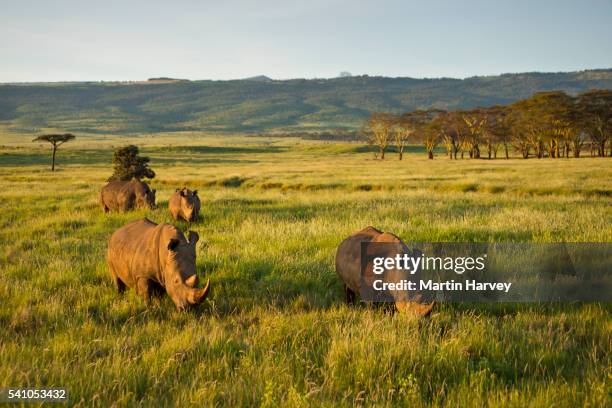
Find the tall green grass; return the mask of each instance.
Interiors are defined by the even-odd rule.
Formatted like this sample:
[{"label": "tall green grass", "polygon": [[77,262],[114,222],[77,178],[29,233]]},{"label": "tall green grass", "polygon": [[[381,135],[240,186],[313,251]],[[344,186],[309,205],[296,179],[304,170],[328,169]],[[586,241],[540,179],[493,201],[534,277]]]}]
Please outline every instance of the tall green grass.
[{"label": "tall green grass", "polygon": [[[67,387],[71,405],[86,406],[175,404],[181,406],[367,406],[604,406],[610,403],[611,327],[609,304],[519,305],[440,305],[430,319],[420,320],[364,307],[347,308],[333,265],[335,248],[345,236],[370,224],[396,233],[408,241],[612,242],[611,167],[606,159],[555,160],[429,161],[420,153],[410,153],[401,163],[391,155],[382,163],[356,145],[238,137],[224,138],[186,136],[137,137],[126,140],[140,144],[158,175],[151,185],[158,190],[159,210],[104,215],[98,205],[98,190],[111,171],[112,142],[98,137],[64,145],[58,156],[59,172],[47,172],[48,151],[1,138],[0,171],[0,338],[0,386]],[[128,221],[146,216],[157,222],[171,222],[166,203],[175,187],[198,188],[202,201],[202,220],[190,227],[202,236],[197,252],[199,273],[211,278],[211,299],[199,310],[179,314],[166,296],[149,308],[131,291],[120,297],[113,288],[104,259],[109,234]]]}]

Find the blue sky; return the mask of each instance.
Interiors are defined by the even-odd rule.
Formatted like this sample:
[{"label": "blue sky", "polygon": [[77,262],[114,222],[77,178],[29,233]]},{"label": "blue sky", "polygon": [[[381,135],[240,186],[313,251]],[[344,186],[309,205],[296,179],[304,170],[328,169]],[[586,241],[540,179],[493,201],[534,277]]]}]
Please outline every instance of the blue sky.
[{"label": "blue sky", "polygon": [[192,79],[232,79],[264,74],[277,79],[294,78],[335,77],[343,70],[356,74],[422,77],[461,77],[530,71],[564,71],[612,67],[612,0],[452,1],[337,0],[183,1],[61,1],[0,0],[0,82],[103,80],[138,80],[156,76],[167,76]]}]

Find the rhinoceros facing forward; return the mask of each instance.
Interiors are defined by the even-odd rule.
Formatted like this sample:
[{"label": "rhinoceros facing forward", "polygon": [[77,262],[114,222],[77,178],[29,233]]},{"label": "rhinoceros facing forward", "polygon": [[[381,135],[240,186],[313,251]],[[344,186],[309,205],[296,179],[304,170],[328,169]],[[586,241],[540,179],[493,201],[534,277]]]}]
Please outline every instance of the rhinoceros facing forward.
[{"label": "rhinoceros facing forward", "polygon": [[[383,243],[388,244],[383,248],[388,253],[377,253],[377,256],[393,258],[398,254],[410,253],[408,248],[400,238],[390,233],[384,233],[371,226],[369,226],[343,240],[337,250],[335,263],[337,272],[344,284],[347,303],[352,304],[361,288],[361,242]],[[434,303],[426,304],[421,303],[414,298],[410,298],[405,292],[396,291],[392,293],[397,310],[401,312],[411,312],[426,317],[431,311]],[[370,263],[364,273],[366,281],[374,276],[372,272],[372,267]],[[392,270],[388,275],[388,279],[392,281],[399,279],[401,274]]]},{"label": "rhinoceros facing forward", "polygon": [[169,209],[174,219],[177,220],[181,218],[188,222],[195,221],[198,217],[200,209],[200,200],[197,194],[197,190],[192,191],[186,188],[178,189],[174,192],[169,201]]},{"label": "rhinoceros facing forward", "polygon": [[204,301],[209,291],[209,280],[204,288],[198,288],[198,278],[196,272],[196,250],[195,246],[199,238],[197,233],[190,231],[188,241],[180,230],[169,224],[156,224],[146,218],[128,223],[114,232],[110,238],[107,255],[107,260],[110,272],[119,293],[123,292],[126,287],[134,288],[145,300],[148,305],[151,295],[156,291],[165,290],[180,311],[192,305],[196,305]]},{"label": "rhinoceros facing forward", "polygon": [[115,211],[126,212],[135,208],[145,208],[152,209],[155,205],[155,196],[156,190],[151,190],[149,186],[145,183],[135,179],[128,181],[114,181],[107,184],[102,188],[100,196],[100,201],[104,211],[107,212],[111,210]]}]

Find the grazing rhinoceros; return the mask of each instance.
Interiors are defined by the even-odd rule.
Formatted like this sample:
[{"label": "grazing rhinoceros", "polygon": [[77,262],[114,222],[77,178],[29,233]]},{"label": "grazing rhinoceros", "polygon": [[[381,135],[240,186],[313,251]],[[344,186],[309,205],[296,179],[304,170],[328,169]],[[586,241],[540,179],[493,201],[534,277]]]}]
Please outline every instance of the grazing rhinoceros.
[{"label": "grazing rhinoceros", "polygon": [[107,255],[108,266],[119,293],[123,292],[126,287],[135,288],[148,305],[151,294],[165,290],[180,311],[191,305],[196,305],[204,301],[209,291],[209,280],[204,288],[198,288],[198,278],[196,272],[196,244],[199,238],[197,233],[189,231],[189,242],[180,230],[169,224],[156,224],[146,218],[128,223],[114,232],[110,238]]},{"label": "grazing rhinoceros", "polygon": [[174,192],[169,201],[169,209],[174,219],[177,220],[181,218],[188,222],[194,221],[198,218],[200,209],[200,200],[197,194],[197,190],[192,191],[186,188],[178,189]]},{"label": "grazing rhinoceros", "polygon": [[[385,253],[381,253],[377,250],[376,256],[393,258],[398,254],[410,253],[409,249],[400,238],[390,233],[384,233],[370,226],[344,239],[337,249],[335,264],[337,272],[344,284],[347,304],[354,303],[356,293],[360,293],[361,285],[361,242],[385,243],[384,249]],[[394,301],[397,310],[401,312],[406,311],[425,316],[431,312],[434,303],[426,304],[415,301],[420,296],[409,298],[405,291],[389,292]],[[399,281],[404,273],[392,270],[387,273],[386,282],[392,282]],[[370,263],[364,272],[366,281],[371,281],[374,277]]]},{"label": "grazing rhinoceros", "polygon": [[151,190],[147,184],[136,179],[128,181],[114,181],[107,184],[101,189],[100,199],[103,209],[106,213],[111,210],[115,211],[126,212],[135,208],[146,208],[151,209],[155,207],[155,196],[156,190]]}]

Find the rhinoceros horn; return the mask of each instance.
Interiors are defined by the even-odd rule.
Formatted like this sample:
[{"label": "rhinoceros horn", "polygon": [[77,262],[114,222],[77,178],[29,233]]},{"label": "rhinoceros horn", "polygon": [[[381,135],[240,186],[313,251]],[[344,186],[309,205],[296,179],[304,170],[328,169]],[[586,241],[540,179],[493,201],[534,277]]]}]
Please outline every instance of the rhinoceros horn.
[{"label": "rhinoceros horn", "polygon": [[206,286],[203,288],[197,288],[191,289],[191,292],[189,297],[189,301],[192,305],[196,305],[203,302],[206,298],[208,294],[210,287],[210,279],[208,279]]}]

